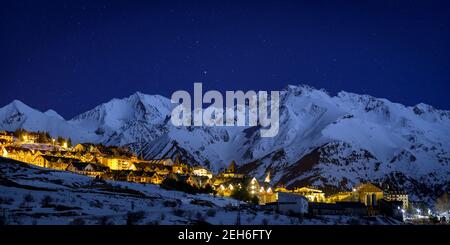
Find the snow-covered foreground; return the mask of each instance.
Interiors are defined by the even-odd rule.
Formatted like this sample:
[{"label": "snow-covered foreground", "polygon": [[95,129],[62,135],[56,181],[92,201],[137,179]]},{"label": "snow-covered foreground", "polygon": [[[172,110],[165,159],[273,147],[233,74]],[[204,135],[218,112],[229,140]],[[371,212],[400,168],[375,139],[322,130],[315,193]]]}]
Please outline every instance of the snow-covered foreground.
[{"label": "snow-covered foreground", "polygon": [[[0,159],[0,217],[3,224],[17,225],[30,224],[120,224],[195,224],[199,223],[220,224],[235,224],[238,216],[237,201],[232,199],[203,195],[191,195],[180,192],[164,190],[155,185],[108,181],[97,181],[89,177],[66,172],[44,169],[5,159]],[[397,224],[384,218],[360,219],[349,217],[323,217],[310,219],[293,217],[278,214],[256,208],[241,207],[240,216],[240,223],[254,225],[269,224]]]}]

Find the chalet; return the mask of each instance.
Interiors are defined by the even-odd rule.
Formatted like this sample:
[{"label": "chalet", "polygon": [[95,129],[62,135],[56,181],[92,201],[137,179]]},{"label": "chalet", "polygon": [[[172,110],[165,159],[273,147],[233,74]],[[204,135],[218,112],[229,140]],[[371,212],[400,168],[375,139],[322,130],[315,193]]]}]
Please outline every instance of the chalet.
[{"label": "chalet", "polygon": [[164,179],[164,178],[157,173],[156,172],[136,171],[131,171],[127,176],[127,181],[131,182],[144,183],[161,184]]},{"label": "chalet", "polygon": [[68,151],[63,151],[62,154],[63,157],[69,158],[73,158],[76,156],[72,153],[74,152]]},{"label": "chalet", "polygon": [[8,147],[4,147],[4,151],[2,148],[2,155],[6,155],[7,157],[15,160],[24,162],[28,163],[32,163],[35,157],[34,153],[35,152],[27,148],[22,148],[10,146],[6,146]]},{"label": "chalet", "polygon": [[[230,183],[235,184],[240,183],[242,186],[242,183],[247,181],[248,183],[248,178],[247,178],[242,174],[240,174],[236,173],[236,164],[233,160],[227,169],[219,174],[217,176],[213,177],[213,185],[216,187],[220,187],[219,189],[225,190],[226,186]],[[254,190],[255,192],[258,190]]]},{"label": "chalet", "polygon": [[267,203],[272,203],[277,201],[277,194],[275,193],[270,185],[270,173],[269,173],[261,184],[258,192],[259,199],[259,203],[260,205],[264,205]]},{"label": "chalet", "polygon": [[268,172],[264,180],[264,184],[265,183],[269,184],[271,181],[271,177],[270,172]]},{"label": "chalet", "polygon": [[111,170],[109,174],[110,179],[117,181],[127,181],[128,177],[128,175],[133,171],[131,170]]},{"label": "chalet", "polygon": [[260,186],[258,181],[253,177],[250,182],[246,185],[247,187],[247,189],[251,195],[258,195],[259,193],[260,187],[262,186]]},{"label": "chalet", "polygon": [[98,148],[97,148],[95,144],[85,143],[81,143],[83,144],[78,144],[74,147],[73,148],[74,151],[84,153],[90,152],[92,154],[100,154],[100,152]]},{"label": "chalet", "polygon": [[2,157],[8,157],[8,152],[5,147],[2,147],[2,151],[1,154],[2,152]]},{"label": "chalet", "polygon": [[82,144],[78,144],[72,149],[76,152],[75,156],[82,161],[87,162],[96,162],[109,167],[110,169],[119,170],[125,170],[131,168],[131,163],[137,161],[137,158],[130,152],[126,149],[120,147],[110,146],[108,147],[100,145],[96,145],[88,143],[84,143]]},{"label": "chalet", "polygon": [[225,171],[219,174],[219,178],[244,178],[244,175],[242,174],[238,174],[237,171],[237,166],[235,161],[232,161],[228,167]]},{"label": "chalet", "polygon": [[218,195],[223,196],[231,196],[231,195],[236,188],[242,188],[242,184],[240,182],[234,181],[230,181],[227,183],[223,183],[218,186],[215,186],[215,188],[217,192]]},{"label": "chalet", "polygon": [[29,133],[23,134],[21,139],[23,143],[36,143],[39,137],[39,134],[37,133],[31,132],[27,132]]},{"label": "chalet", "polygon": [[212,186],[212,182],[210,178],[206,176],[202,176],[190,175],[186,181],[186,182],[192,186],[199,188],[205,188],[207,185]]},{"label": "chalet", "polygon": [[158,185],[162,183],[163,182],[165,178],[157,173],[158,172],[152,172],[152,176],[151,174],[150,178],[151,176],[150,183],[154,184],[158,184]]},{"label": "chalet", "polygon": [[86,150],[85,146],[82,144],[79,144],[75,145],[72,149],[77,152],[85,152]]},{"label": "chalet", "polygon": [[209,178],[212,178],[213,177],[212,173],[205,168],[200,166],[197,166],[193,168],[192,173],[193,175],[198,176],[205,176]]},{"label": "chalet", "polygon": [[48,153],[51,151],[41,150],[37,149],[39,150],[32,150],[32,151],[35,156],[42,155],[49,155]]},{"label": "chalet", "polygon": [[8,146],[2,146],[2,156],[5,157],[15,159],[14,156],[15,158],[15,153],[16,149],[14,147]]},{"label": "chalet", "polygon": [[236,188],[245,188],[251,196],[259,196],[259,192],[261,187],[256,179],[257,178],[251,178],[247,177],[245,178],[226,178],[225,177],[226,181],[217,181],[217,178],[213,183],[213,187],[217,190],[217,194],[223,196],[230,196]]},{"label": "chalet", "polygon": [[357,196],[352,192],[338,192],[338,193],[331,195],[330,196],[326,198],[326,202],[332,203],[350,201],[357,201]]},{"label": "chalet", "polygon": [[44,155],[38,155],[33,159],[33,163],[32,164],[42,167],[46,167],[46,159],[42,156]]},{"label": "chalet", "polygon": [[303,196],[307,198],[309,202],[325,202],[325,195],[322,191],[322,190],[312,187],[300,187],[302,188],[297,188],[292,191],[296,194]]},{"label": "chalet", "polygon": [[76,162],[72,162],[68,165],[67,170],[73,172],[94,177],[99,177],[109,170],[108,168],[94,163],[89,163],[74,161]]},{"label": "chalet", "polygon": [[181,174],[186,174],[190,173],[189,168],[190,167],[186,164],[182,163],[174,163],[172,166],[172,173]]},{"label": "chalet", "polygon": [[144,183],[150,183],[150,176],[149,172],[143,171],[135,171],[133,170],[132,172],[131,170],[127,176],[127,181],[131,182]]},{"label": "chalet", "polygon": [[79,160],[83,161],[84,162],[98,162],[97,155],[90,152],[86,152],[88,153],[81,154],[81,157],[80,155]]},{"label": "chalet", "polygon": [[143,171],[148,172],[152,171],[152,167],[149,163],[145,162],[135,162],[130,164],[130,168],[128,169],[135,171]]},{"label": "chalet", "polygon": [[5,131],[0,131],[0,141],[4,144],[8,143],[12,143],[14,140],[14,138],[13,133]]},{"label": "chalet", "polygon": [[266,176],[264,180],[260,185],[259,194],[258,192],[259,199],[259,203],[260,205],[264,205],[268,203],[273,203],[277,201],[277,193],[273,191],[272,187],[270,185],[271,180],[270,173],[269,171]]},{"label": "chalet", "polygon": [[172,171],[172,166],[156,164],[155,164],[151,166],[153,172],[154,171],[158,173],[158,174],[162,176],[166,176],[170,174]]},{"label": "chalet", "polygon": [[[75,160],[72,158],[67,158],[54,156],[44,155],[39,155],[41,156],[37,156],[35,160],[37,164],[35,165],[37,165],[48,168],[59,170],[66,170],[70,163],[71,163]],[[44,163],[43,164],[43,165],[40,164]]]},{"label": "chalet", "polygon": [[274,192],[271,187],[264,188],[266,187],[261,186],[259,192],[259,203],[260,205],[264,205],[268,203],[272,203],[277,201],[277,193]]}]

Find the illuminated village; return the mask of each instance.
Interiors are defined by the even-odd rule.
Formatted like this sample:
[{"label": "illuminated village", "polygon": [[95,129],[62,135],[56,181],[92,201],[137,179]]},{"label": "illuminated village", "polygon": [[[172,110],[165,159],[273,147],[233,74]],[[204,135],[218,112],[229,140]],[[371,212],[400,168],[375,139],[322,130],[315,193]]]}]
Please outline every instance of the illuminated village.
[{"label": "illuminated village", "polygon": [[399,190],[391,190],[388,186],[384,186],[373,183],[362,183],[354,187],[352,191],[326,195],[322,190],[310,186],[288,189],[282,186],[272,186],[269,172],[263,181],[259,181],[254,177],[238,173],[236,164],[233,160],[226,170],[216,175],[204,167],[192,166],[185,162],[181,161],[179,155],[174,158],[144,160],[132,153],[128,150],[120,147],[97,145],[88,143],[72,145],[70,139],[59,138],[55,139],[50,137],[48,133],[42,132],[28,132],[24,130],[18,130],[14,132],[0,131],[0,145],[2,157],[46,168],[77,173],[97,179],[132,182],[159,185],[163,188],[184,191],[192,194],[199,193],[206,193],[216,196],[229,197],[244,201],[252,205],[259,205],[260,209],[275,211],[286,214],[290,214],[368,216],[384,215],[402,221],[410,207],[407,193]]}]

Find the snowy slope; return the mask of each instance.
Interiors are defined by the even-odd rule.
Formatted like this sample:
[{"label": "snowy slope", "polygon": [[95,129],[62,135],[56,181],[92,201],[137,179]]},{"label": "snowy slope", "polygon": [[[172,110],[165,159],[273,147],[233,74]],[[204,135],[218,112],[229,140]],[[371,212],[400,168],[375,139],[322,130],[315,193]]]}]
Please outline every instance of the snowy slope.
[{"label": "snowy slope", "polygon": [[55,111],[51,109],[50,109],[45,112],[43,113],[46,115],[50,117],[53,117],[60,120],[65,120],[64,118]]}]

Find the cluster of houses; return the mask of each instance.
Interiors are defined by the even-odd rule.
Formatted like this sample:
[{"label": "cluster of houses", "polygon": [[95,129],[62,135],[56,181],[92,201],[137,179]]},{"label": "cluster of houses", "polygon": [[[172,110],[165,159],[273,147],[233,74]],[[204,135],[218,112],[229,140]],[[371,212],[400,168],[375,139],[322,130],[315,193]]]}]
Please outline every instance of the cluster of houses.
[{"label": "cluster of houses", "polygon": [[250,194],[248,195],[257,197],[260,205],[263,205],[267,203],[271,203],[277,201],[277,194],[270,185],[270,174],[268,174],[264,181],[261,183],[254,177],[248,176],[243,174],[237,173],[236,163],[232,161],[228,168],[213,178],[213,186],[217,192],[218,195],[225,196],[231,196],[236,189],[246,188],[244,189]]},{"label": "cluster of houses", "polygon": [[88,143],[78,144],[72,147],[63,145],[35,143],[33,133],[28,133],[19,139],[15,139],[12,133],[0,132],[0,138],[1,156],[41,167],[78,173],[97,178],[142,183],[161,184],[165,179],[170,178],[183,181],[196,188],[205,188],[209,185],[219,196],[231,196],[235,190],[244,189],[252,196],[257,197],[261,204],[276,201],[276,194],[269,185],[270,180],[260,184],[257,179],[237,173],[235,161],[231,163],[229,168],[217,175],[213,175],[208,169],[200,166],[192,166],[180,160],[180,157],[161,159],[144,160],[127,150],[119,147],[98,145]]},{"label": "cluster of houses", "polygon": [[277,202],[268,204],[267,208],[273,208],[286,213],[290,212],[315,215],[341,215],[362,216],[387,215],[402,220],[405,212],[409,205],[407,193],[398,190],[394,190],[385,185],[367,182],[357,185],[352,191],[346,192],[342,192],[328,196],[326,196],[320,189],[312,187],[303,187],[292,190],[288,190],[284,188],[276,188],[278,195]]},{"label": "cluster of houses", "polygon": [[26,148],[16,144],[14,145],[1,145],[1,156],[41,167],[59,170],[69,171],[97,178],[144,183],[161,184],[163,180],[172,174],[181,175],[189,175],[188,181],[197,184],[201,182],[203,186],[209,183],[208,179],[212,178],[212,174],[208,170],[201,167],[193,167],[181,162],[178,158],[174,161],[171,159],[143,160],[126,150],[118,147],[109,147],[91,144],[79,144],[71,148],[64,149],[49,147],[42,147]]},{"label": "cluster of houses", "polygon": [[71,148],[65,145],[45,144],[34,144],[30,147],[33,138],[31,134],[21,140],[16,138],[10,132],[0,132],[0,138],[1,156],[42,167],[73,172],[98,178],[142,183],[161,184],[165,179],[170,178],[180,179],[194,187],[199,188],[211,187],[217,195],[228,197],[233,195],[237,190],[244,190],[252,197],[256,197],[260,205],[267,209],[275,209],[283,213],[294,213],[318,215],[371,215],[384,214],[400,218],[408,207],[408,195],[404,192],[397,190],[393,190],[388,187],[371,183],[362,183],[348,192],[341,192],[328,196],[320,189],[308,186],[289,190],[283,187],[273,188],[270,184],[270,172],[261,183],[256,178],[239,173],[234,161],[221,173],[214,175],[207,169],[199,166],[193,167],[182,161],[179,157],[163,159],[144,160],[127,150],[119,147],[88,144],[78,144]]}]

